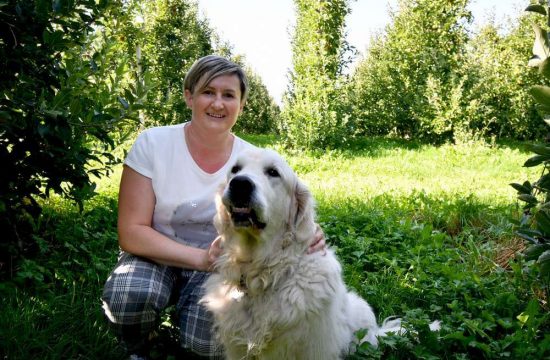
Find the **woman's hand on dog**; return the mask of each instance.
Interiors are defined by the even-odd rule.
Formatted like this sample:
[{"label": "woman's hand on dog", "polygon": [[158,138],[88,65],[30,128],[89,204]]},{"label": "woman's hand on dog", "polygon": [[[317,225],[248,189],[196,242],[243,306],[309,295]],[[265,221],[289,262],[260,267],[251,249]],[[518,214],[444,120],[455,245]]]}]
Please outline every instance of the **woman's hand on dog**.
[{"label": "woman's hand on dog", "polygon": [[[214,270],[213,266],[218,257],[222,254],[223,250],[222,246],[221,237],[217,237],[210,245],[206,252],[204,260],[204,265],[203,267],[205,271],[212,271]],[[324,233],[321,228],[317,223],[316,226],[316,231],[313,238],[311,243],[307,251],[308,254],[312,254],[317,252],[322,251],[324,256],[326,253],[326,241]]]},{"label": "woman's hand on dog", "polygon": [[206,253],[205,264],[206,271],[212,271],[214,270],[213,266],[218,257],[222,254],[223,249],[222,245],[221,238],[219,235],[210,245]]},{"label": "woman's hand on dog", "polygon": [[316,224],[316,231],[313,239],[307,251],[308,255],[316,252],[321,251],[323,252],[323,257],[326,253],[326,241],[324,233],[321,228],[319,224]]}]

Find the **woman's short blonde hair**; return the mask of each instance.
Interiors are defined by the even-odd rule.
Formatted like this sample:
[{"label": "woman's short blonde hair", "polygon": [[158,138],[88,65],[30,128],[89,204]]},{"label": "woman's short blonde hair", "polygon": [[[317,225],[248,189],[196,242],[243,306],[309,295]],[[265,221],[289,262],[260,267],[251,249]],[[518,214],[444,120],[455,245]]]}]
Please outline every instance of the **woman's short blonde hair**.
[{"label": "woman's short blonde hair", "polygon": [[197,91],[201,91],[216,77],[224,75],[237,75],[240,81],[241,99],[240,99],[242,103],[246,100],[248,93],[248,80],[242,68],[237,64],[223,57],[215,55],[208,55],[195,61],[186,75],[184,81],[184,89],[190,91],[192,95]]}]

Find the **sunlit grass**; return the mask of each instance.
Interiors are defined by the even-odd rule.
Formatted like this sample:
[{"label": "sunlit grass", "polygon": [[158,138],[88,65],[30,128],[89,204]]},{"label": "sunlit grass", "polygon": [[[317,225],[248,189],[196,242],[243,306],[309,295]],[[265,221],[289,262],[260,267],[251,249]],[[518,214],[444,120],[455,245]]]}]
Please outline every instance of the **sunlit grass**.
[{"label": "sunlit grass", "polygon": [[521,182],[534,177],[534,170],[522,167],[527,155],[519,150],[504,147],[492,148],[485,145],[478,144],[470,146],[460,146],[444,145],[439,147],[427,145],[412,149],[397,148],[380,151],[373,157],[367,152],[353,157],[337,152],[323,154],[319,157],[309,156],[291,157],[287,158],[291,164],[317,197],[334,201],[350,198],[368,199],[387,193],[397,196],[406,196],[416,192],[424,192],[428,194],[447,194],[462,197],[474,194],[479,199],[495,204],[508,204],[515,201],[516,197],[515,191],[508,184],[512,182]]}]

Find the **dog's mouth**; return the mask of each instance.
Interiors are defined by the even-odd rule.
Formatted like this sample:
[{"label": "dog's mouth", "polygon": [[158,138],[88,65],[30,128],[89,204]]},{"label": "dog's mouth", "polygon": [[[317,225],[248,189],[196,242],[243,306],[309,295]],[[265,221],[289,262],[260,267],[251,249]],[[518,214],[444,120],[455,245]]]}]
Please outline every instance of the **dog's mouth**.
[{"label": "dog's mouth", "polygon": [[230,212],[233,223],[236,228],[251,228],[261,230],[266,227],[266,223],[262,222],[259,218],[257,213],[252,207],[248,206],[230,206]]}]

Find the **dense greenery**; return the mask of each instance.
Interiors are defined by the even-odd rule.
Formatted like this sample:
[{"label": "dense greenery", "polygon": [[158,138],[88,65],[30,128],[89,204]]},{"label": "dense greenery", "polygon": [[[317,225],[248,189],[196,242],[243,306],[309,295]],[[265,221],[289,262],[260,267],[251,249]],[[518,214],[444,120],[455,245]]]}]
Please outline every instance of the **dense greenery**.
[{"label": "dense greenery", "polygon": [[509,25],[507,29],[490,22],[477,30],[471,37],[466,29],[471,23],[471,15],[467,10],[468,0],[450,2],[446,1],[401,0],[392,22],[381,35],[375,38],[353,75],[348,96],[353,110],[354,128],[357,134],[396,134],[436,142],[449,141],[462,142],[480,138],[503,137],[522,139],[540,138],[547,133],[535,108],[534,102],[525,91],[528,86],[542,82],[541,76],[525,67],[525,59],[530,56],[533,17],[521,16],[517,22]]},{"label": "dense greenery", "polygon": [[352,81],[352,94],[350,100],[354,109],[355,127],[358,134],[386,134],[394,132],[401,136],[420,137],[432,140],[442,136],[447,137],[462,120],[459,99],[463,81],[457,72],[463,62],[465,46],[467,39],[465,27],[471,19],[471,15],[466,8],[468,0],[455,1],[439,0],[400,0],[398,11],[383,35],[374,40],[365,59],[359,64]]},{"label": "dense greenery", "polygon": [[[172,124],[188,120],[190,115],[183,98],[183,79],[188,69],[197,58],[215,51],[233,58],[229,49],[217,43],[217,38],[206,21],[199,18],[196,2],[188,0],[129,1],[109,0],[43,0],[27,1],[12,0],[0,2],[0,163],[5,175],[0,180],[0,225],[7,232],[0,243],[0,278],[17,268],[19,259],[36,251],[39,245],[36,240],[40,209],[37,197],[46,197],[52,192],[62,194],[80,203],[94,193],[93,177],[106,176],[114,164],[119,163],[123,151],[115,151],[119,144],[145,126]],[[278,109],[260,79],[244,65],[251,79],[251,96],[240,128],[252,132],[268,132],[274,129]]]},{"label": "dense greenery", "polygon": [[212,32],[206,20],[200,20],[198,14],[198,8],[195,3],[187,0],[133,0],[126,3],[128,9],[134,16],[132,21],[126,24],[123,39],[125,40],[127,53],[134,54],[134,65],[141,75],[149,74],[156,85],[154,89],[148,93],[144,110],[143,122],[145,126],[163,125],[179,123],[189,120],[190,112],[186,105],[184,97],[183,80],[187,71],[194,61],[200,57],[210,54],[214,51],[212,41]]},{"label": "dense greenery", "polygon": [[284,134],[288,144],[295,147],[308,148],[332,147],[345,143],[348,132],[346,128],[347,116],[341,107],[341,102],[339,98],[341,75],[344,64],[344,54],[347,49],[347,44],[344,37],[345,17],[350,12],[348,0],[295,0],[297,19],[292,42],[293,64],[293,69],[290,75],[290,81],[289,90],[286,96],[280,132]]},{"label": "dense greenery", "polygon": [[455,138],[486,138],[490,137],[524,139],[540,139],[547,135],[548,131],[535,107],[535,103],[527,91],[530,86],[544,81],[538,72],[534,71],[526,66],[526,61],[531,53],[533,31],[532,26],[533,22],[539,20],[530,16],[521,16],[516,24],[513,24],[507,35],[501,35],[503,29],[493,24],[488,24],[478,30],[474,38],[469,41],[466,57],[462,70],[460,70],[461,76],[465,79],[461,96],[461,108],[460,115],[463,119],[463,133],[455,134]]},{"label": "dense greenery", "polygon": [[[519,167],[527,153],[517,144],[500,145],[438,146],[379,138],[352,143],[355,150],[283,154],[313,191],[318,203],[318,218],[343,264],[347,284],[369,300],[381,319],[394,314],[403,315],[408,324],[421,332],[401,337],[393,336],[385,339],[377,350],[364,346],[354,358],[368,359],[377,358],[414,359],[435,357],[452,359],[505,357],[528,359],[538,359],[550,356],[548,289],[540,288],[536,268],[530,267],[524,258],[514,255],[522,244],[513,236],[509,219],[522,210],[513,203],[516,192],[505,184],[534,175],[530,169]],[[83,214],[70,203],[55,197],[46,201],[43,217],[38,229],[40,248],[38,257],[26,261],[13,281],[0,285],[0,296],[5,300],[0,311],[0,355],[12,359],[59,359],[63,358],[118,359],[122,357],[101,315],[100,292],[106,277],[116,260],[116,194],[120,173],[118,168],[113,177],[102,179],[98,189],[100,195],[86,202]],[[424,332],[428,319],[443,320],[443,330],[435,335]],[[252,142],[282,150],[272,139],[246,136]],[[166,336],[161,336],[156,342],[165,344]],[[159,359],[167,354],[164,346]]]},{"label": "dense greenery", "polygon": [[123,137],[123,133],[111,134],[124,121],[133,118],[137,104],[146,92],[142,85],[131,86],[123,81],[128,70],[126,64],[128,57],[116,52],[116,41],[110,33],[96,31],[108,18],[122,16],[120,9],[121,3],[117,1],[25,1],[11,0],[0,4],[0,157],[0,165],[3,174],[0,181],[0,225],[4,232],[0,246],[0,261],[3,271],[12,270],[11,256],[36,249],[35,238],[39,219],[40,207],[36,200],[52,191],[80,202],[92,194],[94,186],[89,175],[104,176],[116,160],[112,154],[117,140]]},{"label": "dense greenery", "polygon": [[[540,269],[540,274],[544,284],[548,286],[550,282],[550,206],[550,145],[530,145],[529,149],[536,154],[526,161],[524,166],[528,167],[541,166],[542,170],[540,178],[533,183],[526,181],[521,184],[517,183],[510,184],[518,191],[518,198],[525,203],[523,217],[517,224],[517,234],[529,242],[529,246],[526,250],[527,259],[535,260]],[[537,25],[534,25],[535,32],[534,53],[529,63],[530,66],[536,67],[543,76],[550,79],[550,42],[547,31]],[[550,87],[539,85],[531,87],[530,92],[537,102],[541,111],[546,115],[550,114]],[[547,24],[550,26],[550,2],[546,7],[543,0],[538,3],[528,7],[528,11],[537,12],[545,16],[548,20]],[[547,118],[546,125],[550,125]]]}]

